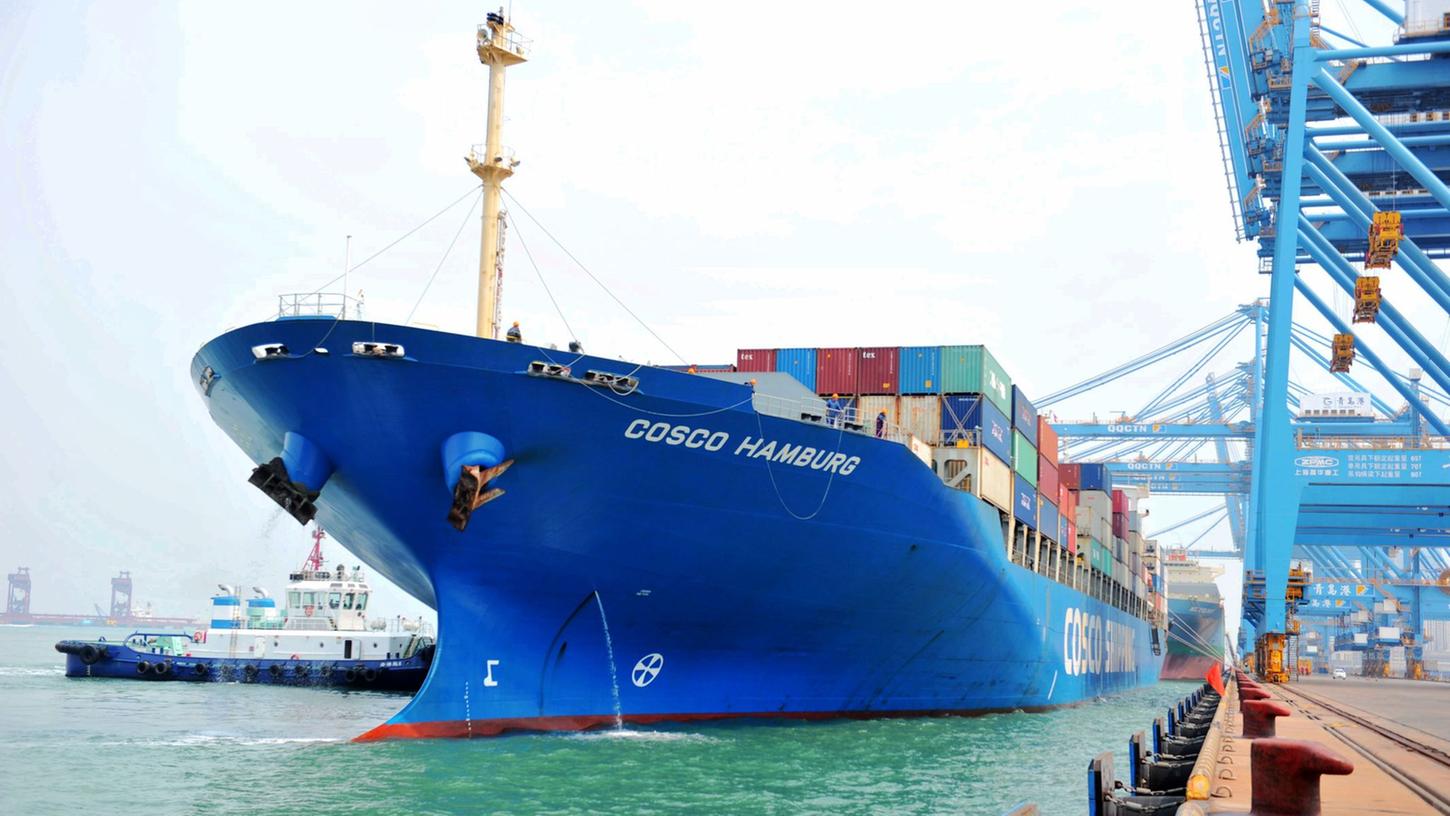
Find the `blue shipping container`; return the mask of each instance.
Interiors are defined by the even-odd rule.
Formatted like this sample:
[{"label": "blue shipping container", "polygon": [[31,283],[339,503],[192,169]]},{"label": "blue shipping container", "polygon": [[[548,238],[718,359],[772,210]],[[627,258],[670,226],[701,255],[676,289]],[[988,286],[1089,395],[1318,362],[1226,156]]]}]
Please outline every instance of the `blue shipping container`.
[{"label": "blue shipping container", "polygon": [[[977,435],[981,444],[1005,462],[1011,462],[1011,432],[1009,419],[990,401],[978,395],[950,395],[942,398],[942,440],[944,444],[952,444],[959,437]],[[974,432],[974,434],[965,434],[961,432]]]},{"label": "blue shipping container", "polygon": [[1017,520],[1032,529],[1037,529],[1038,510],[1037,493],[1035,487],[1025,478],[1019,474],[1014,474],[1015,479],[1014,490],[1014,501],[1013,510]]},{"label": "blue shipping container", "polygon": [[1104,463],[1081,463],[1080,468],[1080,477],[1079,490],[1093,490],[1111,494],[1113,488],[1111,475]]},{"label": "blue shipping container", "polygon": [[1047,537],[1056,542],[1062,542],[1061,517],[1055,502],[1047,501],[1045,495],[1038,493],[1038,506],[1039,530]]},{"label": "blue shipping container", "polygon": [[1022,433],[1035,448],[1038,442],[1037,433],[1037,413],[1035,408],[1018,386],[1014,385],[1012,390],[1013,402],[1013,414],[1012,421],[1013,427]]},{"label": "blue shipping container", "polygon": [[926,347],[901,347],[899,354],[899,393],[905,395],[937,394],[942,392],[941,349],[937,345]]},{"label": "blue shipping container", "polygon": [[779,349],[776,353],[776,371],[790,374],[810,391],[815,391],[817,365],[815,348],[795,348],[793,349]]}]

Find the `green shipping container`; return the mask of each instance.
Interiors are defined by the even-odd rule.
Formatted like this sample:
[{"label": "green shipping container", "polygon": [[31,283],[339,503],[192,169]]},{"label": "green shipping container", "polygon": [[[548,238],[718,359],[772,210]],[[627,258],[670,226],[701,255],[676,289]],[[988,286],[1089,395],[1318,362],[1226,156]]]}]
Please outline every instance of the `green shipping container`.
[{"label": "green shipping container", "polygon": [[958,346],[945,346],[941,348],[941,362],[942,394],[983,394],[1008,417],[1012,416],[1012,383],[1006,372],[983,345],[962,345]]},{"label": "green shipping container", "polygon": [[1014,430],[1012,434],[1012,449],[1013,469],[1036,488],[1038,473],[1038,452],[1022,433]]}]

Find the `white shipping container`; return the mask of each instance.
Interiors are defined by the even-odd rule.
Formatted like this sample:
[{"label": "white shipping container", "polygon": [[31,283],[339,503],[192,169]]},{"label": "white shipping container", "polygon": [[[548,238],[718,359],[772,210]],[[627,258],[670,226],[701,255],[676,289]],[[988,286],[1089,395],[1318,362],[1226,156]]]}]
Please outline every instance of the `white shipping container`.
[{"label": "white shipping container", "polygon": [[1450,12],[1450,0],[1406,0],[1405,7],[1404,28],[1406,33],[1413,35],[1417,34],[1421,35],[1432,34],[1444,29],[1445,15]]},{"label": "white shipping container", "polygon": [[1084,508],[1096,517],[1106,518],[1110,521],[1112,512],[1111,497],[1107,494],[1100,491],[1080,491],[1078,495],[1078,507],[1081,512]]},{"label": "white shipping container", "polygon": [[978,447],[948,447],[936,449],[934,453],[938,464],[938,471],[949,484],[978,496],[1004,511],[1010,511],[1013,503],[1013,475],[1010,467],[989,450]]},{"label": "white shipping container", "polygon": [[1352,613],[1351,618],[1351,622],[1356,623],[1367,623],[1370,617],[1368,612],[1361,610]]},{"label": "white shipping container", "polygon": [[865,428],[874,432],[876,416],[882,412],[886,413],[887,421],[893,425],[900,425],[898,414],[898,398],[894,396],[863,396],[858,399],[856,411],[857,419]]},{"label": "white shipping container", "polygon": [[1305,653],[1312,655],[1318,654],[1319,650],[1319,646],[1310,644],[1305,647]]},{"label": "white shipping container", "polygon": [[1393,614],[1399,611],[1397,603],[1395,599],[1385,599],[1375,603],[1375,609],[1378,614]]},{"label": "white shipping container", "polygon": [[1399,627],[1380,626],[1378,629],[1378,635],[1377,640],[1382,643],[1391,642],[1398,643],[1400,640],[1400,632]]},{"label": "white shipping container", "polygon": [[1427,649],[1437,651],[1450,651],[1450,621],[1444,620],[1425,620],[1423,624],[1424,642]]},{"label": "white shipping container", "polygon": [[938,445],[941,437],[941,413],[940,396],[900,396],[896,424],[929,445]]},{"label": "white shipping container", "polygon": [[1368,645],[1368,634],[1363,632],[1358,632],[1353,634],[1353,642],[1357,645]]}]

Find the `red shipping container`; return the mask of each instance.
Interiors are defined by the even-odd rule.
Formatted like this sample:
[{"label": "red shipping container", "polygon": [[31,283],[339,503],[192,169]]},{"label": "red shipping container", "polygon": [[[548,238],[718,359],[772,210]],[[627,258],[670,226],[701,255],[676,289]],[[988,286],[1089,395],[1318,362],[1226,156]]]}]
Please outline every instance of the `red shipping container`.
[{"label": "red shipping container", "polygon": [[1058,435],[1046,418],[1039,415],[1037,422],[1037,446],[1040,453],[1056,467],[1059,463],[1058,449],[1059,443]]},{"label": "red shipping container", "polygon": [[1116,538],[1123,539],[1127,539],[1127,519],[1126,515],[1115,512],[1112,515],[1112,525],[1113,533]]},{"label": "red shipping container", "polygon": [[1080,465],[1073,463],[1064,463],[1059,465],[1059,479],[1062,484],[1073,490],[1079,490],[1081,485],[1080,474]]},{"label": "red shipping container", "polygon": [[738,349],[737,354],[736,370],[743,372],[775,372],[776,360],[776,349]]},{"label": "red shipping container", "polygon": [[1069,554],[1076,554],[1077,550],[1076,540],[1077,536],[1077,530],[1075,521],[1066,521],[1066,531],[1065,536]]},{"label": "red shipping container", "polygon": [[869,395],[884,395],[897,394],[899,387],[899,347],[874,347],[858,349],[857,378],[859,393]]},{"label": "red shipping container", "polygon": [[823,395],[837,394],[844,395],[857,393],[857,348],[819,348],[817,352],[817,368],[816,385],[817,393]]},{"label": "red shipping container", "polygon": [[1045,456],[1039,453],[1038,458],[1038,464],[1037,487],[1039,492],[1045,496],[1055,498],[1058,492],[1059,484],[1059,474],[1056,465],[1048,460]]},{"label": "red shipping container", "polygon": [[1126,494],[1121,490],[1116,489],[1112,491],[1112,509],[1114,514],[1126,514],[1128,511],[1128,500]]}]

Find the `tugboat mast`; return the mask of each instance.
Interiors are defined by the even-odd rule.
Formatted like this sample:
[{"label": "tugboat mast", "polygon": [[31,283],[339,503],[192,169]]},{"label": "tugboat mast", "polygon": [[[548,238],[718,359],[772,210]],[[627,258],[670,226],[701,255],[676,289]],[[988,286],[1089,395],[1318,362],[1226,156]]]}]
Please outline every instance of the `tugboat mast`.
[{"label": "tugboat mast", "polygon": [[500,8],[498,12],[488,14],[486,20],[477,30],[477,51],[480,61],[489,67],[489,89],[487,115],[486,144],[474,146],[466,158],[469,169],[483,181],[483,209],[476,333],[480,338],[497,339],[500,320],[500,300],[502,284],[502,234],[501,193],[503,181],[511,176],[519,163],[512,151],[501,144],[505,71],[508,67],[526,61],[527,42],[518,36]]}]

